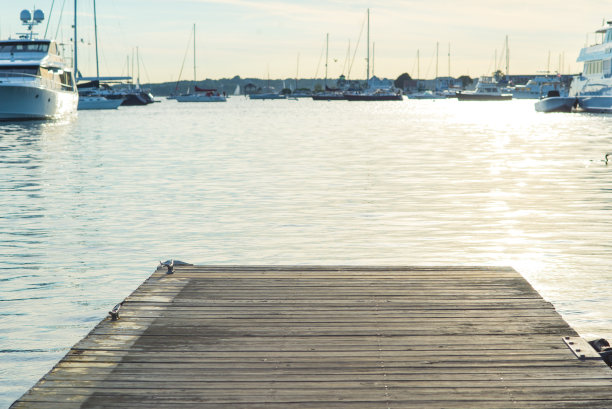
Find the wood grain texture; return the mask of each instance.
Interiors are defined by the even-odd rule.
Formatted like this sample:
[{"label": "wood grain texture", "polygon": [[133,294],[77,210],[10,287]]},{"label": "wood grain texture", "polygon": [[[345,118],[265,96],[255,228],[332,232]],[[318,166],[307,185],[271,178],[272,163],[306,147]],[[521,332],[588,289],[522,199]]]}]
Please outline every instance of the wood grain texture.
[{"label": "wood grain texture", "polygon": [[283,408],[612,408],[612,371],[600,360],[578,360],[562,341],[562,336],[578,336],[546,301],[513,269],[502,267],[471,267],[179,266],[171,276],[159,269],[124,301],[118,322],[104,319],[28,392],[13,404],[13,408]]}]

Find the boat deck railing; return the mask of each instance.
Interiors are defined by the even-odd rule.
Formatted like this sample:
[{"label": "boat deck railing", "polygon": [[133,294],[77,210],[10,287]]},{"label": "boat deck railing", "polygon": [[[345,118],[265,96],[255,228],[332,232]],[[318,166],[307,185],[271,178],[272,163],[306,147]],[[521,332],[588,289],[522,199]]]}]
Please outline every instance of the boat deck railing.
[{"label": "boat deck railing", "polygon": [[55,90],[72,91],[73,89],[72,85],[65,84],[56,79],[45,78],[39,75],[17,72],[4,72],[0,71],[0,85],[6,84],[24,86],[31,86],[51,89]]}]

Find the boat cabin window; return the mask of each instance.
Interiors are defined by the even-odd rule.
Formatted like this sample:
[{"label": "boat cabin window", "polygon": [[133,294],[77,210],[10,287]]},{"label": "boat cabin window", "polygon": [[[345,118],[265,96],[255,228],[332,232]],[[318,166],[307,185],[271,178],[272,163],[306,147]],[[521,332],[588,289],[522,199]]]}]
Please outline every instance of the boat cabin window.
[{"label": "boat cabin window", "polygon": [[612,30],[609,29],[606,33],[604,41],[605,43],[612,42]]},{"label": "boat cabin window", "polygon": [[60,75],[60,81],[62,85],[66,88],[71,89],[73,88],[73,85],[72,76],[70,72],[62,72]]},{"label": "boat cabin window", "polygon": [[39,75],[39,66],[24,66],[22,67],[0,67],[0,76],[17,76],[20,74],[30,75],[34,76]]},{"label": "boat cabin window", "polygon": [[9,53],[32,52],[42,52],[46,53],[49,48],[49,43],[36,43],[29,42],[25,43],[0,43],[0,53]]},{"label": "boat cabin window", "polygon": [[584,74],[586,75],[601,74],[603,71],[603,61],[601,60],[597,60],[593,61],[589,61],[585,62],[584,69]]}]

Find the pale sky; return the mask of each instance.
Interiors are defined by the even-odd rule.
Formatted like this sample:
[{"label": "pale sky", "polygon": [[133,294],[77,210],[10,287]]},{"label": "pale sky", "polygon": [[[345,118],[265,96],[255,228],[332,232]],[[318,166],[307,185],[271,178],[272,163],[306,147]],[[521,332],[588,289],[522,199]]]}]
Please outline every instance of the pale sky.
[{"label": "pale sky", "polygon": [[[127,59],[138,46],[141,61],[140,82],[160,82],[177,80],[186,51],[187,57],[181,79],[193,79],[193,46],[188,43],[194,22],[196,24],[197,68],[198,81],[205,78],[251,77],[294,78],[297,70],[300,78],[323,77],[325,37],[329,32],[329,77],[334,78],[347,73],[352,60],[350,79],[366,78],[365,26],[359,39],[366,13],[370,7],[370,38],[374,45],[374,72],[377,76],[393,78],[404,72],[417,77],[417,49],[420,53],[419,65],[421,78],[434,78],[436,69],[435,44],[439,42],[438,75],[448,76],[450,43],[450,74],[455,77],[464,74],[475,77],[492,73],[496,65],[505,72],[504,42],[507,34],[509,40],[510,74],[532,74],[548,69],[566,74],[580,72],[581,66],[575,62],[581,47],[595,40],[594,31],[601,26],[607,14],[611,18],[610,0],[585,0],[569,2],[554,0],[518,0],[493,2],[489,0],[309,0],[96,0],[101,76],[126,75]],[[79,70],[86,76],[95,75],[93,0],[78,0],[79,48]],[[53,0],[0,0],[0,35],[2,39],[21,31],[19,12],[36,4],[48,17]],[[47,37],[54,37],[71,47],[74,0],[55,0]],[[45,33],[46,21],[35,31]],[[62,3],[64,9],[58,29]]]}]

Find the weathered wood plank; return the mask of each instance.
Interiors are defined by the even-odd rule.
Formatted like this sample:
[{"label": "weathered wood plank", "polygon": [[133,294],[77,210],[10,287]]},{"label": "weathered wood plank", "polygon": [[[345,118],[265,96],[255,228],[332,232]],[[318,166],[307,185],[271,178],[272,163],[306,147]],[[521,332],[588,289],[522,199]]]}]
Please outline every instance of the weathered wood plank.
[{"label": "weathered wood plank", "polygon": [[179,266],[173,275],[160,268],[124,301],[120,321],[103,320],[56,365],[43,379],[14,404],[13,408],[239,408],[387,408],[391,407],[438,408],[603,408],[612,406],[612,372],[601,360],[577,360],[560,337],[577,335],[519,274],[509,268],[491,267],[215,266]]}]

